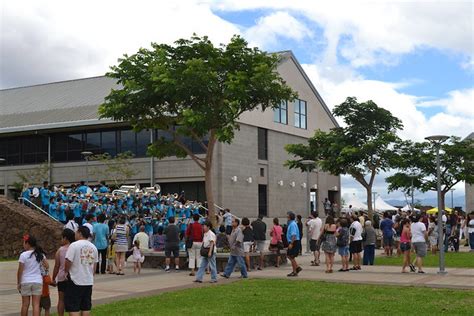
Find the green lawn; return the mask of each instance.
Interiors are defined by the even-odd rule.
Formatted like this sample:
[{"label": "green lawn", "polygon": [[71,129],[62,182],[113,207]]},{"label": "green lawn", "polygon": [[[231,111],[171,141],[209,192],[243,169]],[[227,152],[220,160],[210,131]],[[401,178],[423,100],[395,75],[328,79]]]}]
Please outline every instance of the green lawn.
[{"label": "green lawn", "polygon": [[16,261],[19,259],[17,258],[0,258],[0,262],[3,262]]},{"label": "green lawn", "polygon": [[[446,267],[457,268],[474,268],[474,253],[464,252],[457,252],[459,253],[451,252],[447,252],[445,256]],[[403,257],[388,257],[382,256],[384,257],[376,257],[375,262],[376,265],[396,265],[401,266],[403,261]],[[430,252],[424,259],[424,266],[429,267],[438,267],[439,257],[438,255],[433,256]],[[412,261],[415,257],[415,254],[412,253]]]},{"label": "green lawn", "polygon": [[460,315],[472,315],[472,306],[474,306],[474,291],[427,288],[346,284],[311,281],[250,279],[228,284],[170,292],[151,297],[132,299],[99,306],[93,308],[93,315],[238,315],[339,315],[343,314],[362,315],[437,315],[441,314]]}]

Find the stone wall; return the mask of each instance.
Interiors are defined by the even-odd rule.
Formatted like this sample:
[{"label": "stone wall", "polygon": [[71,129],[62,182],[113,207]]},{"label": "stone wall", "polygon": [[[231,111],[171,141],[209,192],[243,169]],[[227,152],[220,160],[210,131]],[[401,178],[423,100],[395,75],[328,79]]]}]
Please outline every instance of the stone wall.
[{"label": "stone wall", "polygon": [[49,258],[52,258],[60,245],[62,229],[63,225],[36,210],[31,209],[13,200],[0,197],[0,257],[7,258],[18,257],[23,250],[23,243],[22,238],[26,233],[36,237],[40,246],[41,246]]}]

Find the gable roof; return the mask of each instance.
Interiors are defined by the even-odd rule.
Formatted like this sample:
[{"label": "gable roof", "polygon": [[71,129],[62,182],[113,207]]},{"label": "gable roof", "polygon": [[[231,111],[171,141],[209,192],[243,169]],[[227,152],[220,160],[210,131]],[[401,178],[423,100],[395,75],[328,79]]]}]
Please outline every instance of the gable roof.
[{"label": "gable roof", "polygon": [[[99,106],[112,89],[120,88],[115,79],[102,76],[78,79],[37,85],[0,90],[0,134],[56,128],[114,123],[111,119],[99,119],[97,113]],[[275,54],[291,59],[306,82],[335,126],[339,126],[329,109],[298,61],[292,51],[282,51]]]}]

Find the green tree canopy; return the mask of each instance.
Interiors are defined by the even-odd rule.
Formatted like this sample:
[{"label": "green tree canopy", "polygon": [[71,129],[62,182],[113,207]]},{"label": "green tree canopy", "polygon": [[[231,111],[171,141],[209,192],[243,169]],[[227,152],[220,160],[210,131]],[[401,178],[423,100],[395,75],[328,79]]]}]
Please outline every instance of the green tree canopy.
[{"label": "green tree canopy", "polygon": [[[179,39],[172,45],[151,43],[151,49],[143,48],[131,56],[125,55],[107,75],[118,80],[121,88],[112,91],[101,106],[99,112],[100,117],[129,122],[135,130],[148,129],[159,129],[168,131],[170,137],[157,139],[149,148],[148,152],[152,155],[161,158],[172,155],[180,157],[190,156],[205,173],[206,193],[211,219],[214,219],[214,200],[211,181],[213,154],[216,142],[231,143],[234,137],[234,132],[238,127],[238,119],[242,113],[258,109],[263,110],[277,106],[283,101],[296,99],[296,93],[285,83],[276,70],[280,60],[278,55],[267,53],[256,48],[250,48],[242,37],[234,36],[227,45],[214,46],[208,38],[195,35],[189,39]],[[205,155],[195,155],[182,138],[191,137],[204,149]]]},{"label": "green tree canopy", "polygon": [[310,159],[316,161],[317,165],[321,170],[329,172],[334,175],[347,174],[351,176],[367,190],[367,203],[369,210],[369,217],[372,217],[372,187],[377,173],[390,169],[392,160],[394,144],[400,141],[395,132],[403,127],[402,122],[388,111],[378,106],[371,100],[359,103],[355,97],[348,97],[344,102],[334,108],[333,113],[336,117],[342,118],[345,126],[333,128],[328,132],[317,130],[314,136],[309,139],[307,144],[288,144],[285,149],[296,158],[285,163],[291,168],[306,168],[300,164],[302,160]]},{"label": "green tree canopy", "polygon": [[[401,190],[407,193],[411,191],[411,187],[418,189],[423,192],[432,191],[437,191],[436,148],[429,142],[418,142],[406,141],[397,145],[396,149],[399,154],[393,157],[393,165],[397,167],[400,171],[386,178],[386,182],[389,184],[388,191]],[[456,136],[451,136],[448,142],[441,145],[440,161],[441,171],[441,202],[444,209],[445,203],[445,196],[447,192],[457,184],[462,181],[472,184],[474,183],[474,140],[470,139],[462,140]]]}]

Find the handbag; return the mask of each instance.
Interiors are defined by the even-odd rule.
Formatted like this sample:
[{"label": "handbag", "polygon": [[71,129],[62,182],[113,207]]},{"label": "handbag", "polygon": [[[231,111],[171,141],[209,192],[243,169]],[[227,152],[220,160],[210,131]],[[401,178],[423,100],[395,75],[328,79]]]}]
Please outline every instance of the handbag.
[{"label": "handbag", "polygon": [[[210,247],[205,247],[203,246],[205,245],[201,246],[200,253],[201,257],[208,258],[209,256]],[[211,252],[211,257],[214,251],[214,247]]]},{"label": "handbag", "polygon": [[193,244],[192,231],[192,223],[190,226],[189,236],[187,238],[186,236],[185,245],[186,249],[188,249],[192,248]]}]

